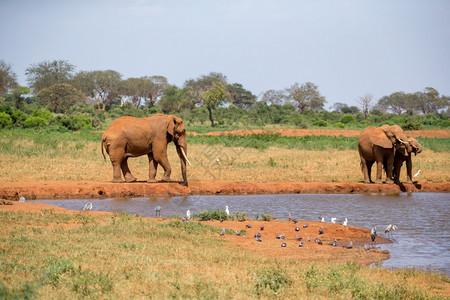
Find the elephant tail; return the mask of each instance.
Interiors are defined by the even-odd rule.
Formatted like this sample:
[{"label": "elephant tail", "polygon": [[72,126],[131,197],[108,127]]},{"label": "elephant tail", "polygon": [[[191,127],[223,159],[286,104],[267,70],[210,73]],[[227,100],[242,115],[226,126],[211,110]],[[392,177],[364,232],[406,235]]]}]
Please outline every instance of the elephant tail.
[{"label": "elephant tail", "polygon": [[106,137],[104,136],[102,136],[101,145],[101,151],[105,161],[106,161],[106,157],[104,153],[104,144],[106,140]]}]

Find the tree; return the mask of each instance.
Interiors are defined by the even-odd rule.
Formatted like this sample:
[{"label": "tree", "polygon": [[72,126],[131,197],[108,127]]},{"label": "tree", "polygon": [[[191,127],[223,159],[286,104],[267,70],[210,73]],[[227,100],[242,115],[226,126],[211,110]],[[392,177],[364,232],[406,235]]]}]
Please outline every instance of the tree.
[{"label": "tree", "polygon": [[130,97],[132,102],[135,107],[139,107],[143,103],[147,104],[149,107],[153,107],[157,99],[162,96],[164,89],[168,87],[168,83],[166,78],[162,76],[153,76],[149,77],[145,77],[135,78],[129,78],[122,82],[121,89],[121,93],[122,95]]},{"label": "tree", "polygon": [[249,91],[244,88],[242,84],[237,83],[233,83],[233,84],[226,86],[229,91],[231,95],[232,103],[233,104],[237,107],[245,109],[249,109],[250,108],[255,104],[256,100],[256,96],[254,95]]},{"label": "tree", "polygon": [[373,96],[369,94],[367,94],[359,98],[358,101],[361,107],[361,111],[362,111],[364,115],[364,119],[367,119],[368,116],[371,108],[372,108],[373,104]]},{"label": "tree", "polygon": [[181,89],[174,85],[173,85],[166,88],[161,98],[157,104],[160,109],[163,113],[168,113],[172,112],[177,113],[181,111],[182,109],[191,108],[193,104],[189,101],[190,99],[186,95],[185,90]]},{"label": "tree", "polygon": [[32,65],[26,69],[27,80],[29,84],[32,89],[34,94],[37,94],[41,90],[49,87],[55,84],[60,83],[69,83],[73,76],[73,72],[75,68],[73,65],[64,60],[56,60],[52,61],[45,61],[41,63]]},{"label": "tree", "polygon": [[216,83],[222,83],[224,87],[227,85],[227,81],[226,76],[220,73],[211,72],[207,75],[203,75],[196,79],[191,79],[186,81],[184,85],[187,95],[192,98],[192,102],[196,105],[204,105],[203,96],[204,93],[212,88]]},{"label": "tree", "polygon": [[423,92],[417,92],[415,95],[417,96],[417,100],[415,108],[424,114],[429,113],[436,113],[439,109],[443,109],[449,106],[449,97],[445,96],[440,96],[438,91],[431,87],[426,87]]},{"label": "tree", "polygon": [[16,86],[13,91],[13,95],[16,109],[21,110],[25,107],[25,97],[22,96],[30,93],[30,89],[27,87],[20,86]]},{"label": "tree", "polygon": [[37,96],[41,104],[50,106],[55,113],[62,111],[65,115],[69,107],[76,105],[83,101],[85,97],[83,93],[69,84],[64,83],[60,83],[51,86],[40,91]]},{"label": "tree", "polygon": [[301,85],[301,86],[297,83],[287,89],[287,98],[295,103],[299,110],[301,115],[307,109],[315,110],[319,110],[323,109],[324,104],[326,101],[325,97],[320,95],[320,93],[318,90],[318,86],[310,82],[308,82]]},{"label": "tree", "polygon": [[226,100],[226,92],[224,84],[220,82],[218,82],[209,90],[203,93],[203,100],[207,108],[209,113],[209,117],[211,124],[212,127],[215,127],[214,121],[213,119],[212,110],[215,109]]},{"label": "tree", "polygon": [[0,96],[2,96],[6,94],[11,90],[17,86],[17,75],[12,71],[11,66],[12,65],[7,64],[4,60],[0,60]]},{"label": "tree", "polygon": [[331,107],[335,110],[334,111],[338,112],[342,112],[342,109],[346,108],[347,106],[348,108],[348,105],[344,103],[337,102]]},{"label": "tree", "polygon": [[388,96],[384,96],[378,101],[378,105],[385,108],[390,110],[398,115],[402,115],[406,111],[410,109],[414,109],[415,104],[417,95],[411,94],[407,94],[403,92],[395,92]]},{"label": "tree", "polygon": [[112,70],[107,70],[105,71],[82,71],[77,74],[76,75],[71,82],[72,82],[74,86],[83,92],[97,103],[98,111],[102,110],[105,111],[106,105],[114,99],[119,96],[120,92],[121,74],[116,71]]},{"label": "tree", "polygon": [[265,102],[269,104],[274,105],[278,104],[279,105],[283,104],[283,102],[285,98],[284,92],[283,91],[275,90],[269,90],[265,92],[261,98],[261,101]]}]

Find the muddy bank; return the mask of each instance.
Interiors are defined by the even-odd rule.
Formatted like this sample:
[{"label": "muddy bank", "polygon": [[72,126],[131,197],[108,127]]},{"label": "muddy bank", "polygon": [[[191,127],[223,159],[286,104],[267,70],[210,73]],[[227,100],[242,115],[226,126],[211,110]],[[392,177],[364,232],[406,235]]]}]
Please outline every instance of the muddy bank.
[{"label": "muddy bank", "polygon": [[403,184],[399,185],[391,184],[337,183],[289,182],[258,182],[224,181],[191,180],[187,188],[176,182],[164,183],[148,183],[144,182],[126,183],[72,181],[43,181],[21,182],[6,182],[0,183],[0,198],[13,200],[17,200],[22,196],[28,199],[50,199],[83,198],[126,197],[145,197],[153,195],[225,195],[248,194],[277,194],[300,193],[381,193],[393,194],[403,192],[441,192],[446,193],[450,192],[450,183],[427,183]]}]

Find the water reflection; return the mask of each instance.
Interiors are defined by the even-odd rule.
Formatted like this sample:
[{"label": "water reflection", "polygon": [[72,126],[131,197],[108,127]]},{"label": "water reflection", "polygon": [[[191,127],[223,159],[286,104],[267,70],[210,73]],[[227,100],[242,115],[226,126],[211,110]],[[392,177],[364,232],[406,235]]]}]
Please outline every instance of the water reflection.
[{"label": "water reflection", "polygon": [[[336,217],[341,223],[347,217],[349,226],[368,228],[378,225],[378,233],[384,236],[384,228],[389,224],[396,224],[399,228],[393,233],[394,243],[381,246],[391,252],[391,259],[383,262],[382,266],[393,267],[412,267],[434,269],[450,274],[450,232],[449,228],[450,212],[449,205],[450,195],[443,193],[403,193],[396,195],[330,194],[261,195],[219,196],[154,197],[150,198],[123,198],[90,200],[93,204],[93,210],[109,211],[116,212],[125,211],[131,214],[155,217],[155,206],[161,206],[161,217],[169,217],[179,214],[184,216],[188,209],[194,214],[207,209],[225,209],[225,205],[229,205],[230,213],[246,211],[248,217],[254,218],[256,214],[269,213],[279,219],[287,219],[289,213],[295,218],[303,220],[319,220],[320,215],[324,217],[328,223],[332,217]],[[74,210],[81,210],[88,200],[35,200],[39,202],[51,204]]]}]

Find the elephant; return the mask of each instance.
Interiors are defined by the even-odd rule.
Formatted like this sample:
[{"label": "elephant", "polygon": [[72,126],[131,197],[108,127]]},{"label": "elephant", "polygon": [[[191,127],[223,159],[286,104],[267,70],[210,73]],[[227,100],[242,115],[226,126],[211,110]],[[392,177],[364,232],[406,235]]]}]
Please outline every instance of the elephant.
[{"label": "elephant", "polygon": [[400,171],[403,164],[406,160],[407,174],[407,183],[413,183],[412,178],[412,163],[411,154],[417,155],[417,154],[422,152],[423,148],[421,144],[414,138],[409,138],[408,141],[411,146],[412,150],[413,151],[406,154],[408,155],[403,155],[405,154],[400,151],[395,152],[394,160],[394,171],[393,169],[394,181],[396,183],[400,183]]},{"label": "elephant", "polygon": [[363,173],[365,183],[373,183],[371,176],[371,169],[374,162],[377,162],[377,170],[375,183],[382,183],[382,171],[383,165],[386,172],[386,183],[390,184],[394,183],[392,176],[395,151],[401,151],[406,155],[408,155],[408,151],[411,152],[411,146],[407,141],[407,137],[399,125],[384,125],[377,128],[372,126],[368,127],[362,131],[358,139],[358,147],[361,163],[361,169]]},{"label": "elephant", "polygon": [[182,119],[172,115],[157,114],[144,118],[138,118],[127,116],[116,119],[105,131],[102,137],[101,144],[102,154],[105,160],[104,147],[108,154],[113,167],[113,182],[123,182],[121,174],[121,171],[126,182],[135,182],[137,178],[132,175],[127,162],[129,157],[136,157],[144,155],[148,155],[149,165],[149,178],[146,182],[156,182],[156,176],[158,163],[162,166],[165,171],[161,181],[170,181],[171,169],[167,155],[167,144],[173,141],[176,147],[177,153],[180,159],[183,181],[183,185],[188,186],[186,171],[186,162],[190,163],[187,157],[187,142],[185,126]]}]

